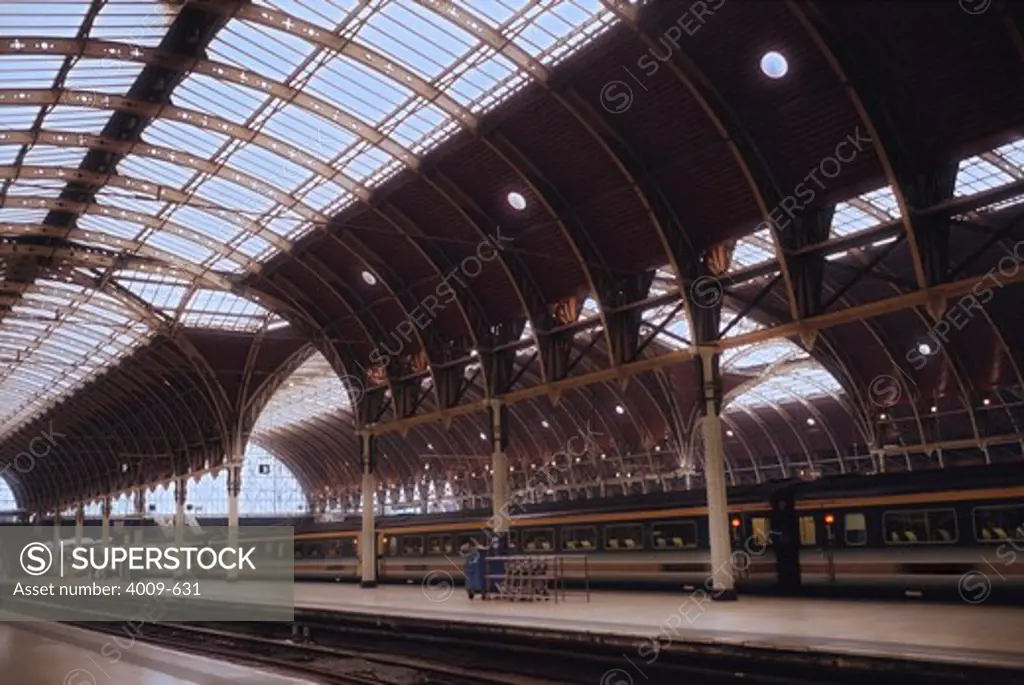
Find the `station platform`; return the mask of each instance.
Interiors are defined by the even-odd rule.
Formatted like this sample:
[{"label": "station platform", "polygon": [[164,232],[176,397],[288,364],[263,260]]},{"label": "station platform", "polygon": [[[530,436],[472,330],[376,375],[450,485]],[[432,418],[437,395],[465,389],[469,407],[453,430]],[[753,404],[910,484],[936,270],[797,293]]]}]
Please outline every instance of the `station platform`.
[{"label": "station platform", "polygon": [[626,592],[591,592],[589,603],[582,592],[570,592],[566,602],[519,602],[470,600],[461,587],[449,588],[414,585],[383,585],[370,590],[347,584],[301,583],[295,584],[295,609],[471,624],[482,626],[594,634],[645,639],[666,638],[673,642],[702,643],[806,652],[1024,669],[1024,651],[1020,647],[1020,636],[1024,634],[1024,609],[1009,606],[785,598],[744,595],[736,602],[699,602],[684,594]]},{"label": "station platform", "polygon": [[6,624],[0,626],[0,682],[21,685],[236,685],[314,685],[313,681],[294,679],[224,662],[165,649],[132,640],[127,636],[114,637],[56,624],[40,623]]}]

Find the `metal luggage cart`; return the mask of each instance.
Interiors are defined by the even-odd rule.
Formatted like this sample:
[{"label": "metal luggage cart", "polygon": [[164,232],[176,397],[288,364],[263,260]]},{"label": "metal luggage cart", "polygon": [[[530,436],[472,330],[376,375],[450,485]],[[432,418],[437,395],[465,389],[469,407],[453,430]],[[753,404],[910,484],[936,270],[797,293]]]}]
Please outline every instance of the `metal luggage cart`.
[{"label": "metal luggage cart", "polygon": [[514,556],[490,557],[487,561],[488,566],[487,579],[493,584],[492,589],[496,590],[498,598],[513,601],[551,601],[555,603],[566,600],[564,558],[557,555],[517,555]]}]

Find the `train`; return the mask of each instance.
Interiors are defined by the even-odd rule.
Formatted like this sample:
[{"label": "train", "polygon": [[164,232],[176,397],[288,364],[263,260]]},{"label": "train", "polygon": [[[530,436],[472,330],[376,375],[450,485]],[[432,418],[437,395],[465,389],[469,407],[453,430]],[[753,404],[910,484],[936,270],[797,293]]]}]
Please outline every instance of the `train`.
[{"label": "train", "polygon": [[[1024,465],[1018,463],[894,473],[827,476],[812,480],[784,480],[731,488],[728,493],[732,554],[730,567],[738,591],[814,595],[843,594],[957,598],[974,603],[991,599],[1018,602],[1024,594]],[[704,586],[712,573],[706,502],[702,489],[648,495],[530,505],[512,513],[509,545],[518,553],[563,555],[566,580],[596,588],[693,590]],[[465,548],[485,545],[492,536],[490,512],[379,517],[376,525],[377,582],[417,583],[444,573],[459,582]],[[359,581],[359,516],[341,523],[299,526],[294,533],[295,580]]]}]

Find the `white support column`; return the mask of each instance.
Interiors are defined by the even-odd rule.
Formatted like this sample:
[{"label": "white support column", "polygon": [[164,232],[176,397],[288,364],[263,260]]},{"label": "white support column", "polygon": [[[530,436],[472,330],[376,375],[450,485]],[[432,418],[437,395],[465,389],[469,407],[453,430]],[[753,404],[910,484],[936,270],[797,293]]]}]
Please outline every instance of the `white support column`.
[{"label": "white support column", "polygon": [[[228,548],[235,548],[239,547],[239,498],[242,485],[242,468],[240,463],[236,463],[228,467],[227,489],[228,493]],[[228,570],[227,581],[236,581],[238,577],[238,570]]]},{"label": "white support column", "polygon": [[187,476],[180,476],[175,481],[175,513],[173,525],[175,545],[180,547],[184,544],[186,519],[185,515],[188,490],[188,480]]},{"label": "white support column", "polygon": [[703,386],[706,411],[702,426],[705,450],[705,462],[704,467],[709,517],[710,548],[713,580],[711,595],[715,600],[732,600],[736,599],[730,535],[722,432],[715,379],[718,361],[715,350],[702,348],[700,352],[703,372]]},{"label": "white support column", "polygon": [[80,545],[84,536],[84,503],[79,502],[76,509],[75,518],[75,540],[76,544]]},{"label": "white support column", "polygon": [[56,550],[60,548],[61,534],[61,518],[59,510],[54,512],[52,528],[53,529],[54,549]]},{"label": "white support column", "polygon": [[507,536],[510,526],[510,516],[509,467],[507,454],[504,449],[505,445],[504,432],[505,428],[502,421],[502,405],[500,401],[493,400],[489,409],[491,421],[492,445],[492,514],[491,527],[498,536]]},{"label": "white support column", "polygon": [[111,504],[109,497],[105,497],[102,501],[101,508],[101,540],[103,545],[107,545],[110,544],[110,526]]},{"label": "white support column", "polygon": [[377,584],[377,549],[375,529],[375,515],[374,496],[376,489],[376,481],[374,469],[373,446],[373,436],[366,432],[360,432],[359,437],[361,452],[362,476],[362,531],[359,545],[361,560],[361,588],[374,588]]},{"label": "white support column", "polygon": [[147,515],[146,489],[140,486],[135,493],[134,500],[136,519],[136,527],[134,533],[134,544],[138,546],[142,545],[144,537],[144,525]]}]

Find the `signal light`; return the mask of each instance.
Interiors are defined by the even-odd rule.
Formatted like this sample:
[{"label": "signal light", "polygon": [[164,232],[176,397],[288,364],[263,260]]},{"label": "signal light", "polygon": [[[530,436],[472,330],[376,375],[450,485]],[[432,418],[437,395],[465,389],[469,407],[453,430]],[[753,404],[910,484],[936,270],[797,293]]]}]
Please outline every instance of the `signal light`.
[{"label": "signal light", "polygon": [[741,524],[741,520],[738,518],[734,518],[731,522],[733,528],[739,528]]},{"label": "signal light", "polygon": [[835,521],[835,519],[834,515],[830,514],[826,514],[824,518],[826,525],[833,525]]}]

